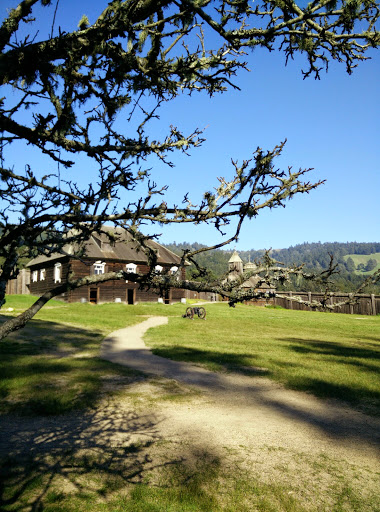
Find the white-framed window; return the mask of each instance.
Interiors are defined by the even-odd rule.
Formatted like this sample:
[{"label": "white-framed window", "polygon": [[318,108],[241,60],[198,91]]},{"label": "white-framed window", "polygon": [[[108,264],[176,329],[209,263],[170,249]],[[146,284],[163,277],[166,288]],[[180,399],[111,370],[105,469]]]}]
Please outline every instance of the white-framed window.
[{"label": "white-framed window", "polygon": [[170,269],[170,273],[173,275],[178,271],[178,267],[176,266],[172,266]]},{"label": "white-framed window", "polygon": [[137,265],[133,263],[130,263],[126,264],[126,272],[129,273],[136,273],[137,267]]},{"label": "white-framed window", "polygon": [[45,269],[40,269],[40,281],[44,281],[46,277],[46,269],[44,268]]},{"label": "white-framed window", "polygon": [[105,272],[105,263],[100,262],[102,261],[98,261],[96,262],[95,262],[93,266],[94,266],[93,274],[96,275],[104,274]]},{"label": "white-framed window", "polygon": [[[137,265],[133,263],[130,263],[126,264],[126,272],[129,273],[136,273],[137,271]],[[127,283],[128,283],[128,280],[124,281]]]},{"label": "white-framed window", "polygon": [[38,280],[38,271],[36,270],[32,272],[32,282],[37,282]]},{"label": "white-framed window", "polygon": [[61,263],[56,263],[54,267],[54,282],[56,283],[60,283],[61,281],[61,271],[62,267]]},{"label": "white-framed window", "polygon": [[158,265],[155,266],[155,271],[159,273],[162,272],[163,268],[162,266]]}]

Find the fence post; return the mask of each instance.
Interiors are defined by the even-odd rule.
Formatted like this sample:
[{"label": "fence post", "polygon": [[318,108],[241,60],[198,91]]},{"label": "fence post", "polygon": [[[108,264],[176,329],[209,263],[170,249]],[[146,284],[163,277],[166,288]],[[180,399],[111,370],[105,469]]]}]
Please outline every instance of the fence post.
[{"label": "fence post", "polygon": [[[350,307],[350,314],[353,314],[354,312],[354,308],[353,304],[350,303],[349,305]],[[353,296],[353,295],[354,294],[350,293],[348,295],[351,300]]]},{"label": "fence post", "polygon": [[[293,307],[293,302],[292,300],[288,301],[290,302],[290,308],[292,311]],[[292,293],[290,290],[289,295],[289,297],[292,298]]]},{"label": "fence post", "polygon": [[372,310],[372,314],[375,315],[377,314],[376,307],[375,295],[373,294],[371,294],[371,302]]},{"label": "fence post", "polygon": [[[312,294],[309,290],[308,295],[308,300],[309,304],[311,304],[312,300]],[[308,311],[312,311],[312,309],[310,305],[308,306]]]}]

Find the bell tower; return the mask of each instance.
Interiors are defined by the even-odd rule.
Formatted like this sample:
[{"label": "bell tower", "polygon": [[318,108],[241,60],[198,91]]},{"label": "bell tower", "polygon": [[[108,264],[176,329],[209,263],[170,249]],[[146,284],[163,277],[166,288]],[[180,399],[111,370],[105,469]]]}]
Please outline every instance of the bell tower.
[{"label": "bell tower", "polygon": [[228,262],[229,271],[231,274],[235,274],[241,275],[243,272],[243,262],[236,250],[235,249],[231,257]]}]

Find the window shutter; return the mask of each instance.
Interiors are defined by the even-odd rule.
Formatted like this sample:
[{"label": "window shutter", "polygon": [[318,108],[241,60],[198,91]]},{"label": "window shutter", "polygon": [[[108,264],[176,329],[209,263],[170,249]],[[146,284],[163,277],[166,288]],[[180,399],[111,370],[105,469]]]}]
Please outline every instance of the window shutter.
[{"label": "window shutter", "polygon": [[107,265],[105,265],[104,269],[104,273],[108,273],[109,269],[109,266]]}]

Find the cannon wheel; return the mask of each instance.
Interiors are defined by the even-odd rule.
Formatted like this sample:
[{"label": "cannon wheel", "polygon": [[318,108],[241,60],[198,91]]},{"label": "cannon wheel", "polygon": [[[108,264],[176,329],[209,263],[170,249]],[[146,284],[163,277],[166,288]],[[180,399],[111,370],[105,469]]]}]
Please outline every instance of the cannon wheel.
[{"label": "cannon wheel", "polygon": [[206,315],[206,311],[205,308],[201,307],[200,306],[198,313],[198,317],[201,319],[205,319]]},{"label": "cannon wheel", "polygon": [[186,315],[184,315],[188,318],[193,319],[194,313],[194,311],[192,307],[188,307],[186,310]]}]

